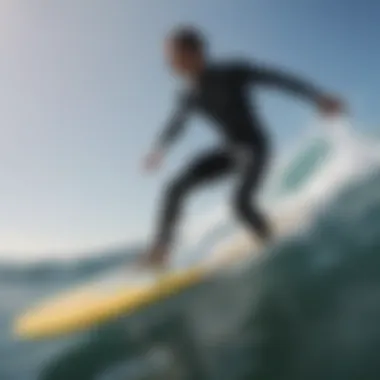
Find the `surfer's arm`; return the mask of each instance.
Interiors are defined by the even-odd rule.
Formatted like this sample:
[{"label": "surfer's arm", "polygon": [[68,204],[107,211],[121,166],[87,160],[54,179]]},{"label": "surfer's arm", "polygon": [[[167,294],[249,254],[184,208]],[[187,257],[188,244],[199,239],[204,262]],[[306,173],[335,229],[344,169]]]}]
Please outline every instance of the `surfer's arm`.
[{"label": "surfer's arm", "polygon": [[160,133],[156,141],[156,150],[163,151],[168,149],[180,136],[184,130],[184,128],[192,107],[191,106],[192,103],[189,96],[185,96],[180,98],[179,103],[164,128]]},{"label": "surfer's arm", "polygon": [[250,71],[250,79],[255,83],[272,86],[288,91],[296,95],[309,100],[317,104],[324,97],[324,93],[311,83],[292,74],[283,71],[279,69],[274,69],[263,66],[253,66]]},{"label": "surfer's arm", "polygon": [[338,99],[333,96],[327,95],[311,83],[301,78],[285,72],[279,69],[275,69],[264,66],[245,64],[243,62],[237,70],[239,79],[244,83],[253,84],[260,84],[273,86],[285,90],[310,101],[323,113],[329,115],[338,113],[343,110],[343,106],[339,99]]},{"label": "surfer's arm", "polygon": [[261,85],[274,87],[288,91],[303,98],[310,100],[316,104],[323,96],[322,91],[317,88],[312,84],[292,74],[284,72],[280,69],[272,68],[265,66],[242,61],[243,62],[236,63],[233,70],[235,77],[240,83],[250,85]]}]

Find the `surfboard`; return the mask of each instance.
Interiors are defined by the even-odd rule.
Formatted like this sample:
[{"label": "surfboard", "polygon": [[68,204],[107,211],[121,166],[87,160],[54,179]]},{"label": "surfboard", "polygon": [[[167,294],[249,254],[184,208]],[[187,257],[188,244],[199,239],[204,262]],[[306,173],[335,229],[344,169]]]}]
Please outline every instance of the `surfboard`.
[{"label": "surfboard", "polygon": [[[222,268],[232,268],[234,264],[245,263],[245,259],[254,258],[262,252],[263,247],[248,234],[242,233],[220,244],[199,263],[189,267],[180,269],[171,269],[164,273],[140,268],[125,268],[117,273],[113,272],[103,278],[96,279],[73,290],[69,290],[37,304],[34,308],[28,310],[14,320],[14,332],[20,339],[36,339],[60,336],[84,330],[119,317],[133,314],[145,307],[172,296],[203,282],[215,272],[220,272]],[[304,224],[306,205],[311,203],[309,198],[304,204],[298,201],[299,209],[297,213],[294,202],[275,208],[276,213],[272,213],[276,236],[281,237],[296,227]]]},{"label": "surfboard", "polygon": [[117,272],[113,272],[104,277],[96,279],[91,282],[54,296],[39,303],[34,307],[27,310],[15,319],[13,329],[15,335],[22,339],[34,339],[52,338],[85,330],[100,324],[122,316],[127,317],[148,306],[173,296],[202,283],[214,273],[233,264],[248,256],[244,254],[259,250],[259,246],[255,246],[252,241],[245,233],[238,238],[233,239],[218,246],[200,263],[186,268],[176,269],[167,269],[164,273],[138,267],[125,268]]},{"label": "surfboard", "polygon": [[207,272],[205,267],[194,267],[189,269],[174,270],[165,274],[156,272],[152,270],[141,270],[125,269],[117,273],[111,273],[103,279],[93,281],[73,290],[69,290],[44,301],[24,313],[14,321],[14,333],[21,339],[36,339],[56,337],[84,330],[122,315],[127,316],[148,305],[174,295],[191,286],[201,282]]}]

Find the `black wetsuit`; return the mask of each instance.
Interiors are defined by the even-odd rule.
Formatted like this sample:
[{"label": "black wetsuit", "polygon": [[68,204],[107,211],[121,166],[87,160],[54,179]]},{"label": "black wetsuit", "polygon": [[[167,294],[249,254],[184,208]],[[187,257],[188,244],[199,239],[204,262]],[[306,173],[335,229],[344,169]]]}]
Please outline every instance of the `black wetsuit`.
[{"label": "black wetsuit", "polygon": [[187,117],[194,111],[202,114],[211,119],[214,125],[223,138],[222,144],[197,158],[176,178],[169,185],[166,192],[158,231],[157,244],[167,244],[171,242],[174,228],[185,196],[198,186],[232,173],[238,173],[238,181],[233,202],[233,207],[237,215],[251,230],[262,238],[268,238],[271,232],[268,223],[265,218],[251,201],[252,196],[257,188],[264,173],[270,152],[270,148],[259,118],[251,104],[249,97],[249,90],[256,85],[274,85],[282,88],[313,101],[318,99],[320,92],[310,85],[300,80],[276,70],[271,70],[242,62],[211,64],[203,72],[198,81],[196,86],[182,97],[176,112],[159,138],[160,147],[166,147],[175,140],[183,129]]}]

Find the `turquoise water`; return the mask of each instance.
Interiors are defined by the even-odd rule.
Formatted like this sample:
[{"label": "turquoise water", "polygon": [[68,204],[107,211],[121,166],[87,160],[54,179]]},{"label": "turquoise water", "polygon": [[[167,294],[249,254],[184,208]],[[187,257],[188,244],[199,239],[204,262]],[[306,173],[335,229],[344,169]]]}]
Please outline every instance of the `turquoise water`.
[{"label": "turquoise water", "polygon": [[[380,171],[374,169],[364,178],[347,183],[339,189],[329,203],[329,207],[319,210],[315,221],[307,231],[291,237],[271,248],[261,260],[251,264],[238,274],[215,278],[200,287],[144,312],[133,319],[113,321],[94,330],[60,339],[35,342],[16,341],[9,330],[12,317],[42,297],[118,267],[133,257],[138,248],[123,249],[117,252],[104,252],[99,259],[86,259],[63,265],[55,262],[21,266],[3,262],[0,268],[0,380],[68,379],[80,380],[164,379],[380,379],[380,364],[377,358],[380,345]],[[319,142],[310,145],[292,159],[283,174],[282,186],[290,191],[293,186],[298,189],[318,172],[318,168],[326,164],[326,144]]]}]

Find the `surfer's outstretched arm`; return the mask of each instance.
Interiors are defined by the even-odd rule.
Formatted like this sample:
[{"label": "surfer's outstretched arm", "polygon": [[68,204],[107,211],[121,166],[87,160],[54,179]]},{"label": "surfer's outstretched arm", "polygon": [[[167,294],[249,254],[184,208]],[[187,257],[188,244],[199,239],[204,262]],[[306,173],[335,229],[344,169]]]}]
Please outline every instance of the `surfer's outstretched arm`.
[{"label": "surfer's outstretched arm", "polygon": [[250,64],[241,66],[241,73],[245,82],[273,86],[285,90],[310,101],[316,105],[323,112],[329,114],[340,112],[342,109],[342,105],[339,100],[332,96],[326,94],[311,83],[299,77],[281,70],[259,65],[248,65]]},{"label": "surfer's outstretched arm", "polygon": [[324,93],[309,82],[294,75],[283,71],[278,69],[274,69],[268,68],[264,66],[253,66],[250,75],[252,79],[255,83],[274,86],[291,92],[297,95],[310,100],[314,102],[317,102],[324,97]]},{"label": "surfer's outstretched arm", "polygon": [[163,159],[170,145],[174,143],[175,140],[177,140],[184,128],[186,120],[189,115],[190,111],[192,107],[192,102],[190,101],[190,97],[185,97],[180,99],[180,101],[175,110],[169,121],[156,139],[151,151],[145,159],[144,164],[145,168],[149,170],[156,169],[160,166]]},{"label": "surfer's outstretched arm", "polygon": [[156,141],[156,149],[160,151],[166,150],[171,145],[177,140],[183,131],[188,117],[190,113],[191,109],[191,103],[190,99],[187,95],[186,97],[181,97],[177,106],[174,112],[166,125],[159,135]]}]

